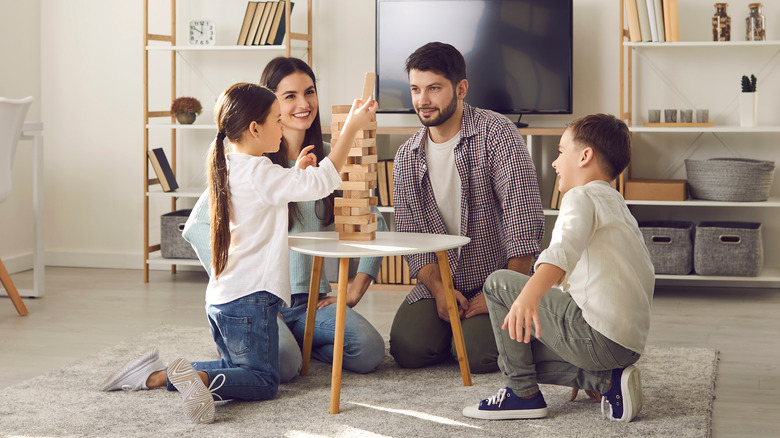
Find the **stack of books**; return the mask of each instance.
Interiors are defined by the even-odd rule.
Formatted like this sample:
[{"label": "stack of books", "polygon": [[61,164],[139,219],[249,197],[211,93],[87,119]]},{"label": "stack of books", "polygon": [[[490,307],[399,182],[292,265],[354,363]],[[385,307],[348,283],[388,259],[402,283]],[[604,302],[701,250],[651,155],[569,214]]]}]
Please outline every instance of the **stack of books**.
[{"label": "stack of books", "polygon": [[[237,42],[237,45],[279,45],[283,42],[286,28],[285,7],[285,2],[282,0],[278,1],[249,1],[247,7]],[[291,13],[295,3],[291,3]]]},{"label": "stack of books", "polygon": [[678,0],[623,0],[630,42],[674,42],[679,41],[679,31]]},{"label": "stack of books", "polygon": [[408,263],[403,256],[397,255],[399,256],[388,256],[383,258],[380,271],[376,283],[379,284],[395,284],[412,285],[417,284],[417,278],[410,278],[410,272]]}]

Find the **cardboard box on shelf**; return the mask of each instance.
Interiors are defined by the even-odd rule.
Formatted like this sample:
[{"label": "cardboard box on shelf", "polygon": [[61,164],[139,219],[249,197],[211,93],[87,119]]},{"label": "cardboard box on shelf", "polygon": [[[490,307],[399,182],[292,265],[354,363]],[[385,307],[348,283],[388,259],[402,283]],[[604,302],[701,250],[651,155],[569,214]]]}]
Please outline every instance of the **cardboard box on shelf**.
[{"label": "cardboard box on shelf", "polygon": [[643,179],[631,179],[625,182],[625,191],[624,196],[626,200],[644,200],[667,201],[685,201],[687,198],[687,180],[681,180]]}]

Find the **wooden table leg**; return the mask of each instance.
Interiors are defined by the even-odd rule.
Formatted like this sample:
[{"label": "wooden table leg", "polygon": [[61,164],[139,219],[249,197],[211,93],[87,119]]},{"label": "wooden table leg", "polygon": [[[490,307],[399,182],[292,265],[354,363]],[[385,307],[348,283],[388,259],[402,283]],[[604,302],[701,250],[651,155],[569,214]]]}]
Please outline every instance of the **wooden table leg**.
[{"label": "wooden table leg", "polygon": [[335,334],[333,355],[331,391],[330,414],[339,414],[340,393],[344,339],[346,304],[350,258],[340,258],[339,263],[339,273],[337,299],[337,308]]},{"label": "wooden table leg", "polygon": [[464,386],[472,386],[472,380],[465,345],[458,309],[458,305],[454,295],[454,286],[449,266],[449,261],[447,251],[437,251],[437,256],[442,282],[444,287],[450,321],[453,335],[453,339],[456,349]]},{"label": "wooden table leg", "polygon": [[300,375],[307,375],[310,361],[313,339],[314,324],[316,315],[323,261],[323,257],[315,256],[313,259],[312,271],[310,283],[309,296],[307,307],[307,312],[302,354],[302,366]]}]

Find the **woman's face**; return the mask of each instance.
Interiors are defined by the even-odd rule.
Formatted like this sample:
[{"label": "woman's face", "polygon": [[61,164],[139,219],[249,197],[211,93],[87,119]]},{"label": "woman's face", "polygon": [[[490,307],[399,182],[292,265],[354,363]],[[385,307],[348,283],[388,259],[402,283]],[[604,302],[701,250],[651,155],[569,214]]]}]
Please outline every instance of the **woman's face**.
[{"label": "woman's face", "polygon": [[316,91],[312,79],[306,73],[300,72],[295,72],[281,79],[277,87],[276,95],[280,104],[282,121],[285,129],[305,131],[311,126],[317,114],[318,108],[318,100]]}]

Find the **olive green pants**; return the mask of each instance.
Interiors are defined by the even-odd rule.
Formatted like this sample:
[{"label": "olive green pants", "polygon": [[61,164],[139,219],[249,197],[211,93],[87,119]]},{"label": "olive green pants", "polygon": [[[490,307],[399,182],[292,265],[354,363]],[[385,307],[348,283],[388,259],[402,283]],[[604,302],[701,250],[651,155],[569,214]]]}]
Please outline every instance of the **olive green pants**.
[{"label": "olive green pants", "polygon": [[[423,299],[411,304],[404,300],[395,315],[390,334],[390,353],[402,368],[419,368],[429,366],[447,360],[457,359],[450,322],[439,319],[435,299]],[[493,372],[498,370],[497,360],[498,354],[489,314],[481,314],[473,317],[461,320],[468,360],[471,372],[476,374]]]}]

